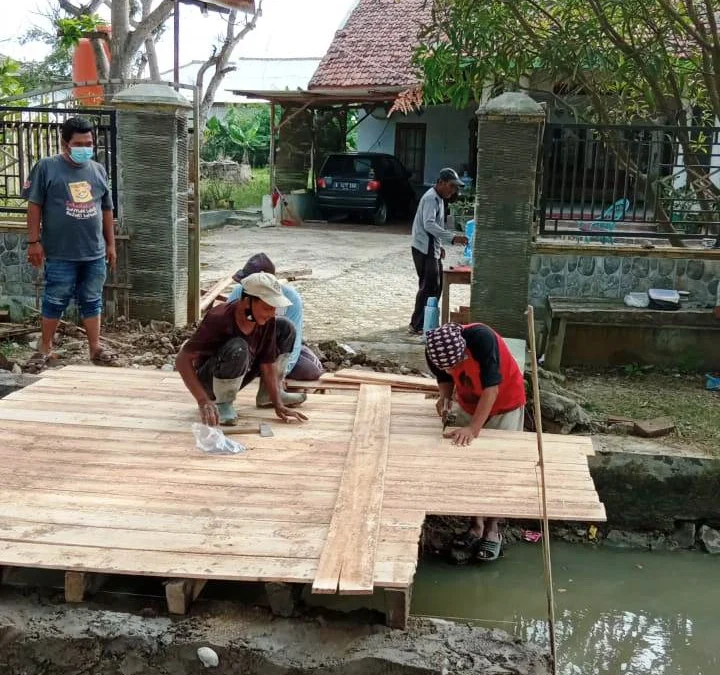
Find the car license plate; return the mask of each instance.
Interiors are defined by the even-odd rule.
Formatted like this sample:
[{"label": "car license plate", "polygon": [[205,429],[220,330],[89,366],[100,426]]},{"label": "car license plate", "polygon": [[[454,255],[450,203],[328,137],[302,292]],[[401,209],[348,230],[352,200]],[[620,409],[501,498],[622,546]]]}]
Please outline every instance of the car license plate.
[{"label": "car license plate", "polygon": [[341,181],[336,183],[338,189],[350,191],[351,190],[358,190],[358,183],[352,182],[347,182]]}]

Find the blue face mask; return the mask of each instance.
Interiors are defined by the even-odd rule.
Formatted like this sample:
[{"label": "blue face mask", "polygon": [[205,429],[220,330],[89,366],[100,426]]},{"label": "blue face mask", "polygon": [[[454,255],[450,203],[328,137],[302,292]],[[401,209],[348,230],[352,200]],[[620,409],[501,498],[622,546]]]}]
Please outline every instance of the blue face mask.
[{"label": "blue face mask", "polygon": [[78,164],[84,164],[91,160],[93,156],[94,152],[93,147],[70,147],[70,156],[73,161]]}]

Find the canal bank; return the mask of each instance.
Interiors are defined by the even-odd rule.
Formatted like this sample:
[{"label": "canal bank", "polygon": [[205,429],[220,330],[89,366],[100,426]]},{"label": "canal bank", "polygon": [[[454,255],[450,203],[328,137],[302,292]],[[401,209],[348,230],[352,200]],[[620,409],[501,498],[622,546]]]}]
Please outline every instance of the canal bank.
[{"label": "canal bank", "polygon": [[[319,613],[286,620],[273,617],[267,610],[231,602],[203,602],[191,617],[174,619],[155,615],[151,600],[125,597],[122,610],[100,606],[74,607],[56,603],[50,596],[22,594],[6,590],[0,591],[0,671],[4,675],[191,675],[209,671],[218,675],[480,675],[491,674],[550,675],[543,648],[525,643],[503,631],[428,619],[413,620],[408,631],[397,631],[351,616],[329,616]],[[217,659],[216,665],[208,671],[199,658],[198,649]]]}]

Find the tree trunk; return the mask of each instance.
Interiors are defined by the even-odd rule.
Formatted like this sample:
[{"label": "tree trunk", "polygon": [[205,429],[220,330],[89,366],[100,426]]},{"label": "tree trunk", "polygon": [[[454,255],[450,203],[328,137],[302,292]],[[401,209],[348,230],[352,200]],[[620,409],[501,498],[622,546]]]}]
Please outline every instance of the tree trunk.
[{"label": "tree trunk", "polygon": [[[130,11],[129,0],[112,0],[111,11],[111,23],[112,27],[111,46],[111,54],[110,75],[111,79],[124,79],[127,75],[128,58],[126,52],[126,45],[130,31]],[[130,58],[135,55],[133,53]]]},{"label": "tree trunk", "polygon": [[157,55],[155,42],[153,38],[148,38],[145,42],[146,54],[149,70],[149,75],[151,80],[159,81],[161,78]]}]

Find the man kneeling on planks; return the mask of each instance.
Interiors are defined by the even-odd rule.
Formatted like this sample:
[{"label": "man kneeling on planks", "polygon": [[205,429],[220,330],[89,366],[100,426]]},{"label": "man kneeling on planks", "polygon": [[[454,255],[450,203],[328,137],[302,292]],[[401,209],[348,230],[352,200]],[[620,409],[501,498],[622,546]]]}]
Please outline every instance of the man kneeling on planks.
[{"label": "man kneeling on planks", "polygon": [[[478,323],[464,326],[454,323],[448,323],[426,334],[426,360],[438,383],[440,398],[437,404],[438,414],[445,420],[452,410],[453,394],[459,406],[456,417],[459,427],[451,433],[455,445],[469,445],[481,432],[482,428],[522,431],[526,398],[524,377],[504,340],[488,326]],[[501,540],[497,519],[476,516],[462,543],[474,549],[479,560],[495,560],[501,553]]]},{"label": "man kneeling on planks", "polygon": [[283,294],[279,281],[271,274],[260,272],[245,277],[242,282],[243,293],[237,300],[219,305],[209,310],[194,334],[182,347],[176,358],[176,367],[188,389],[198,403],[203,423],[211,426],[236,424],[238,419],[233,403],[239,390],[259,375],[261,380],[256,402],[258,407],[265,408],[273,407],[278,417],[287,422],[295,420],[304,421],[308,417],[290,408],[305,402],[305,394],[289,394],[282,389],[287,359],[295,342],[295,330],[291,322],[284,318],[275,316],[276,309],[290,304]]}]

